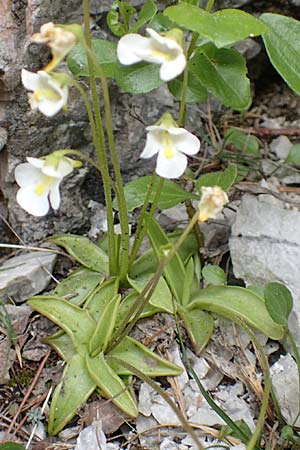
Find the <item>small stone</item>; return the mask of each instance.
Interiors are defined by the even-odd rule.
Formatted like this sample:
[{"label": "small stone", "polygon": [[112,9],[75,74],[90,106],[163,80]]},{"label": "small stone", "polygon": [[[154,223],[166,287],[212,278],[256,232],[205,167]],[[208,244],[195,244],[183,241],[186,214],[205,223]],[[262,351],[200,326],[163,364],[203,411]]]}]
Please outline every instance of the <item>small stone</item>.
[{"label": "small stone", "polygon": [[[280,409],[282,415],[288,425],[292,425],[298,427],[300,426],[299,407],[299,397],[298,372],[296,363],[289,353],[288,355],[283,356],[270,368],[271,380]],[[297,418],[296,422],[293,421]]]},{"label": "small stone", "polygon": [[270,143],[270,150],[274,153],[275,153],[277,157],[281,160],[285,160],[286,159],[293,144],[292,143],[287,136],[282,135],[280,136],[279,136]]},{"label": "small stone", "polygon": [[7,142],[8,134],[7,130],[2,127],[0,127],[0,152],[3,149]]},{"label": "small stone", "polygon": [[0,266],[0,294],[6,297],[11,297],[17,304],[28,299],[28,298],[41,292],[46,288],[50,280],[52,271],[56,260],[56,255],[57,254],[39,251],[19,255],[9,259]]}]

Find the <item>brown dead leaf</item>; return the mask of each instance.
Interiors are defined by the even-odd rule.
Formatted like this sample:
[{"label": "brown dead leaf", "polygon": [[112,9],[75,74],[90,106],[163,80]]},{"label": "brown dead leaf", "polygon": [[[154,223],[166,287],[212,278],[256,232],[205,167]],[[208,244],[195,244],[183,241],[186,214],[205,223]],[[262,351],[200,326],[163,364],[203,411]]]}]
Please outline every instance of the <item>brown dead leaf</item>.
[{"label": "brown dead leaf", "polygon": [[118,430],[123,423],[131,419],[122,412],[110,401],[103,399],[101,399],[90,403],[85,406],[84,412],[82,416],[82,420],[86,426],[90,425],[96,420],[102,419],[102,427],[104,434],[110,434]]}]

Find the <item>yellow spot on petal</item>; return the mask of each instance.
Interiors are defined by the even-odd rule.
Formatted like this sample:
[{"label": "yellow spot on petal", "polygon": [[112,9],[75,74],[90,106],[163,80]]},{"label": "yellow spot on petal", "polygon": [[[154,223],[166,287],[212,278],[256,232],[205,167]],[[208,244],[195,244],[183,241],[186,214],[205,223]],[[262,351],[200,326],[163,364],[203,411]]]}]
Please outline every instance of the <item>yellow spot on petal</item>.
[{"label": "yellow spot on petal", "polygon": [[163,138],[162,142],[163,148],[163,154],[166,159],[171,159],[174,157],[175,153],[175,151],[173,143],[170,137],[170,134],[166,131],[164,131],[163,134]]},{"label": "yellow spot on petal", "polygon": [[49,176],[44,176],[41,182],[37,184],[34,190],[35,193],[39,196],[40,196],[44,195],[51,185],[53,180],[53,178]]},{"label": "yellow spot on petal", "polygon": [[42,99],[46,99],[52,101],[59,101],[60,99],[60,95],[53,90],[51,89],[43,88],[45,89],[40,89],[36,90],[33,94],[33,98],[36,102],[40,102]]}]

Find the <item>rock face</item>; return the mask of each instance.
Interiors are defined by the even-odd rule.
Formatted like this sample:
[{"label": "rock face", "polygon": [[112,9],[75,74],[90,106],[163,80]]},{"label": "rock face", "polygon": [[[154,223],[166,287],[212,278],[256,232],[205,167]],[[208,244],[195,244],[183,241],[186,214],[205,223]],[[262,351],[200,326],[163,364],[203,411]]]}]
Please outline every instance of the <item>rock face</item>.
[{"label": "rock face", "polygon": [[299,323],[300,319],[299,306],[300,287],[299,283],[300,273],[299,263],[300,255],[300,212],[284,209],[284,203],[269,196],[255,196],[246,194],[242,199],[241,205],[237,213],[236,220],[232,228],[232,234],[229,244],[235,277],[245,280],[246,284],[263,284],[273,281],[278,281],[286,285],[292,293],[294,301],[293,311],[289,322],[290,328],[297,339],[299,335]]},{"label": "rock face", "polygon": [[[91,211],[88,206],[90,200],[103,204],[102,182],[95,170],[86,166],[67,178],[62,185],[62,204],[57,212],[51,212],[44,218],[35,218],[28,215],[16,204],[15,197],[17,187],[14,181],[14,167],[25,160],[26,156],[40,157],[61,148],[74,148],[92,156],[93,150],[87,116],[83,103],[75,90],[71,89],[67,112],[61,112],[50,119],[37,112],[30,110],[26,93],[20,82],[20,73],[22,66],[31,71],[41,70],[47,63],[50,55],[48,49],[30,42],[31,33],[37,32],[42,24],[51,21],[58,23],[82,23],[82,0],[57,0],[53,3],[46,0],[2,0],[0,4],[0,146],[0,190],[0,213],[9,222],[16,233],[26,242],[35,242],[52,234],[66,232],[82,233],[88,230]],[[154,168],[151,162],[138,159],[145,141],[145,129],[143,121],[149,126],[157,121],[165,110],[170,107],[176,110],[176,106],[165,87],[146,95],[132,96],[120,93],[114,84],[110,82],[114,132],[124,181],[149,172]],[[105,17],[112,1],[95,1],[91,1],[91,14],[94,25],[93,32],[96,36],[106,37],[111,40],[115,39],[107,29]],[[12,235],[8,236],[8,231],[0,222],[0,241],[14,240]],[[197,132],[191,122],[189,129],[193,132]],[[139,6],[142,1],[133,1],[134,6]],[[200,125],[197,119],[198,134]]]}]

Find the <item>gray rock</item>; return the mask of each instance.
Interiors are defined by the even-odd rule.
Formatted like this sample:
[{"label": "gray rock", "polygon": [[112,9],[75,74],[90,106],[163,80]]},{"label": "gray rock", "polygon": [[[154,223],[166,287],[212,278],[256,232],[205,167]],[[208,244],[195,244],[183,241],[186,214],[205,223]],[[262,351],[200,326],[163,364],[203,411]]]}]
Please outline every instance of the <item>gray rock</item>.
[{"label": "gray rock", "polygon": [[[300,426],[299,407],[299,385],[297,365],[289,353],[288,355],[283,356],[270,368],[271,380],[280,409],[281,413],[288,424],[298,427]],[[297,418],[296,422],[293,421]]]},{"label": "gray rock", "polygon": [[278,281],[286,284],[292,292],[296,301],[299,297],[300,291],[299,279],[300,275],[299,259],[300,255],[300,213],[296,211],[291,211],[266,202],[258,197],[245,194],[237,214],[235,223],[232,228],[232,235],[229,243],[235,277],[244,279],[248,283],[265,283],[271,281]]},{"label": "gray rock", "polygon": [[293,144],[292,143],[287,136],[283,135],[279,136],[270,143],[270,149],[279,159],[284,160],[286,159]]},{"label": "gray rock", "polygon": [[11,258],[0,266],[0,295],[4,297],[11,297],[14,301],[18,303],[26,300],[30,297],[43,291],[47,286],[50,280],[52,271],[56,260],[56,255],[52,253],[48,253],[40,251],[36,251]]}]

